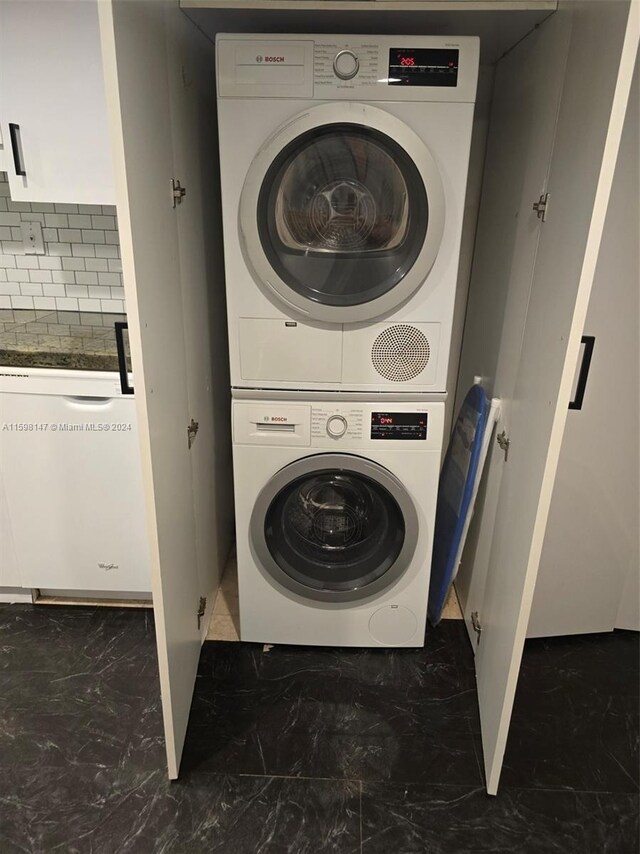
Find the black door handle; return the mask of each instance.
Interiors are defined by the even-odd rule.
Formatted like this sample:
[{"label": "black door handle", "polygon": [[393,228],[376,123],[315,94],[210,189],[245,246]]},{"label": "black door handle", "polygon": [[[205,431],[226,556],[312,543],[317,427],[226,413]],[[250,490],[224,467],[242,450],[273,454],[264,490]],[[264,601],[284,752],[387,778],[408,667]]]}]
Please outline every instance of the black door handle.
[{"label": "black door handle", "polygon": [[134,387],[129,384],[123,334],[125,329],[128,329],[128,322],[114,322],[117,349],[119,374],[122,394],[134,394]]},{"label": "black door handle", "polygon": [[582,408],[590,366],[592,359],[595,342],[595,336],[582,336],[581,342],[584,346],[582,358],[574,400],[570,401],[568,408],[578,410]]},{"label": "black door handle", "polygon": [[26,176],[26,171],[24,165],[20,134],[20,128],[18,124],[13,123],[9,123],[9,129],[11,144],[16,175],[21,176]]}]

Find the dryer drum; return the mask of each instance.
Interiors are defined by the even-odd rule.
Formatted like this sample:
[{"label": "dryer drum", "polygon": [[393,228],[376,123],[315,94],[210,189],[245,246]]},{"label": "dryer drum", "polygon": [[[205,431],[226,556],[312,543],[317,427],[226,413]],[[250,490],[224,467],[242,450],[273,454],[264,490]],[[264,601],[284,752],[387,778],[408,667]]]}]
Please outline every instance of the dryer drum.
[{"label": "dryer drum", "polygon": [[424,183],[413,160],[398,143],[382,132],[361,125],[336,123],[314,129],[295,138],[279,152],[266,172],[258,198],[257,223],[260,242],[271,267],[288,286],[307,299],[327,305],[340,306],[358,305],[375,299],[394,288],[412,268],[422,249],[429,225],[429,206]]}]

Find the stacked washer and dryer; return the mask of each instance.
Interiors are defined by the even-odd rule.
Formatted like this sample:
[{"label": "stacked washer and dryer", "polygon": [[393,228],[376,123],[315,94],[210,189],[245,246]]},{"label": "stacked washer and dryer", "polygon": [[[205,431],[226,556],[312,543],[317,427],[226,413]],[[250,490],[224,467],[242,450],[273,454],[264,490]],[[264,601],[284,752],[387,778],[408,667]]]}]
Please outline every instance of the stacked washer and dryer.
[{"label": "stacked washer and dryer", "polygon": [[423,646],[437,490],[442,446],[447,374],[479,56],[479,39],[447,37],[223,34],[217,37],[217,86],[232,397],[233,444],[241,639],[256,642],[350,646]]}]

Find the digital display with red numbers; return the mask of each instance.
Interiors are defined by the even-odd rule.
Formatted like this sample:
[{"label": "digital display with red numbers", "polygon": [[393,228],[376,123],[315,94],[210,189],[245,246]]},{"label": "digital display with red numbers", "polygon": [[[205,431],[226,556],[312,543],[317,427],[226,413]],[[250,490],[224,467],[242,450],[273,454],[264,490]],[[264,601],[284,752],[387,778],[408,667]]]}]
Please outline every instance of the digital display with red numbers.
[{"label": "digital display with red numbers", "polygon": [[457,49],[439,48],[390,48],[389,55],[388,85],[446,87],[457,87],[459,51]]},{"label": "digital display with red numbers", "polygon": [[371,417],[371,439],[384,439],[423,440],[427,438],[427,413],[417,412],[372,412]]}]

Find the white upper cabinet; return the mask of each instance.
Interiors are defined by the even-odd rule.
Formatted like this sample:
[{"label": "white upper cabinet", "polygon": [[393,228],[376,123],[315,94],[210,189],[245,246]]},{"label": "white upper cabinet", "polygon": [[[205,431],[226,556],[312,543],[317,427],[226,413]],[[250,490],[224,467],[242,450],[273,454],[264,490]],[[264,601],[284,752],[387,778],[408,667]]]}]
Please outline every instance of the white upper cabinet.
[{"label": "white upper cabinet", "polygon": [[115,204],[115,191],[107,125],[107,115],[97,5],[93,0],[44,0],[29,2],[21,0],[3,0],[0,4],[0,118],[5,167],[8,172],[12,200],[20,201],[97,204]]}]

